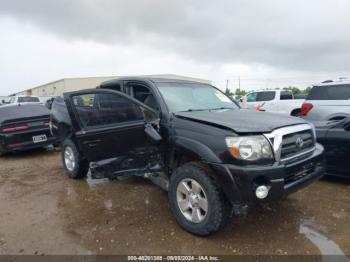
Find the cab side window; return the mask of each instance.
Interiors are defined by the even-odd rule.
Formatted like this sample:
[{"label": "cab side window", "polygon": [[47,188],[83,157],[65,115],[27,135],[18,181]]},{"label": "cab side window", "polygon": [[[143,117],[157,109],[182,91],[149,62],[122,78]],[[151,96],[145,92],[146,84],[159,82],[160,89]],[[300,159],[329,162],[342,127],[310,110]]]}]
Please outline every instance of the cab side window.
[{"label": "cab side window", "polygon": [[251,93],[247,95],[247,102],[256,102],[257,100],[257,93]]},{"label": "cab side window", "polygon": [[264,91],[260,92],[257,92],[251,93],[247,95],[247,102],[262,102],[271,101],[275,99],[275,92],[273,91]]},{"label": "cab side window", "polygon": [[280,95],[280,100],[292,100],[293,98],[293,96],[291,92],[286,91],[282,91]]},{"label": "cab side window", "polygon": [[132,94],[134,98],[138,100],[151,108],[156,110],[159,111],[159,107],[157,102],[154,96],[148,87],[147,87],[143,85],[139,85],[135,84],[136,85],[131,85]]},{"label": "cab side window", "polygon": [[73,97],[73,102],[75,106],[77,113],[82,125],[87,128],[100,127],[104,125],[110,125],[129,122],[138,121],[143,121],[144,117],[140,107],[128,99],[122,96],[114,94],[109,94],[99,93],[97,94],[90,94],[78,95]]},{"label": "cab side window", "polygon": [[258,92],[257,94],[257,98],[256,101],[261,102],[267,101],[271,101],[275,99],[275,91],[266,91],[262,92]]}]

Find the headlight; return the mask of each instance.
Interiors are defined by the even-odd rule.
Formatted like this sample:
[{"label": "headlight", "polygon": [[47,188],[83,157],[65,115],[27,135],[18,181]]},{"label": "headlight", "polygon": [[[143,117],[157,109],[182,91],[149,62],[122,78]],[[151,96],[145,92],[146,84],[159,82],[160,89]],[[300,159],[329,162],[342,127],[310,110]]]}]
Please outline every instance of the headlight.
[{"label": "headlight", "polygon": [[272,159],[273,155],[271,147],[269,141],[263,136],[243,136],[239,137],[226,137],[226,143],[231,153],[235,158],[243,160],[254,161],[262,159]]}]

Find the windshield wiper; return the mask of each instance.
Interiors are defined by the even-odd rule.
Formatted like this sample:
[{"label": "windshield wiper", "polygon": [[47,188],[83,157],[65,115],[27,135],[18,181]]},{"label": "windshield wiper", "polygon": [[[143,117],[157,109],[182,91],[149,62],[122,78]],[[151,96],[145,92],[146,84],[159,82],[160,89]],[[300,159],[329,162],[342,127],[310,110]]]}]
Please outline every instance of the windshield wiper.
[{"label": "windshield wiper", "polygon": [[220,107],[218,108],[214,108],[208,109],[209,111],[212,110],[217,110],[230,109],[235,109],[231,107]]},{"label": "windshield wiper", "polygon": [[188,110],[179,111],[182,112],[188,112],[201,111],[205,111],[210,109],[186,109]]},{"label": "windshield wiper", "polygon": [[230,109],[234,109],[236,108],[228,107],[220,107],[218,108],[199,109],[189,109],[181,111],[179,112],[189,112],[202,111],[206,111],[217,110]]}]

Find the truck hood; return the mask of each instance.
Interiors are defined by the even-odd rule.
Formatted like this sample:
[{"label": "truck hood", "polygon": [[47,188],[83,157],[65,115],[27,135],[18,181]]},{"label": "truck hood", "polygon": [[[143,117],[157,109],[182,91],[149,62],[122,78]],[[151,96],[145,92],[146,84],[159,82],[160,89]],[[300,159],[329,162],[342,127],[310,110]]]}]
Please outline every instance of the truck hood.
[{"label": "truck hood", "polygon": [[226,109],[224,110],[201,111],[183,112],[177,112],[175,115],[178,117],[189,120],[204,123],[206,124],[219,126],[230,129],[237,133],[269,133],[276,129],[283,127],[294,125],[303,124],[307,123],[306,121],[300,118],[289,116],[283,115],[264,112],[256,112],[252,110],[236,109],[234,110]]}]

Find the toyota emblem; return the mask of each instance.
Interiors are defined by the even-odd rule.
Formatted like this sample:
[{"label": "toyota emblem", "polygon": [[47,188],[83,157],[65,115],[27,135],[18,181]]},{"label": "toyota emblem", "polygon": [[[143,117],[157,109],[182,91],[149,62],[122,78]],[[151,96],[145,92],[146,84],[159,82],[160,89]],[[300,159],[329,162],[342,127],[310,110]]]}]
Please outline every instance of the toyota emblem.
[{"label": "toyota emblem", "polygon": [[304,142],[302,138],[303,137],[298,137],[296,140],[296,145],[299,149],[303,149],[302,148],[304,144]]}]

